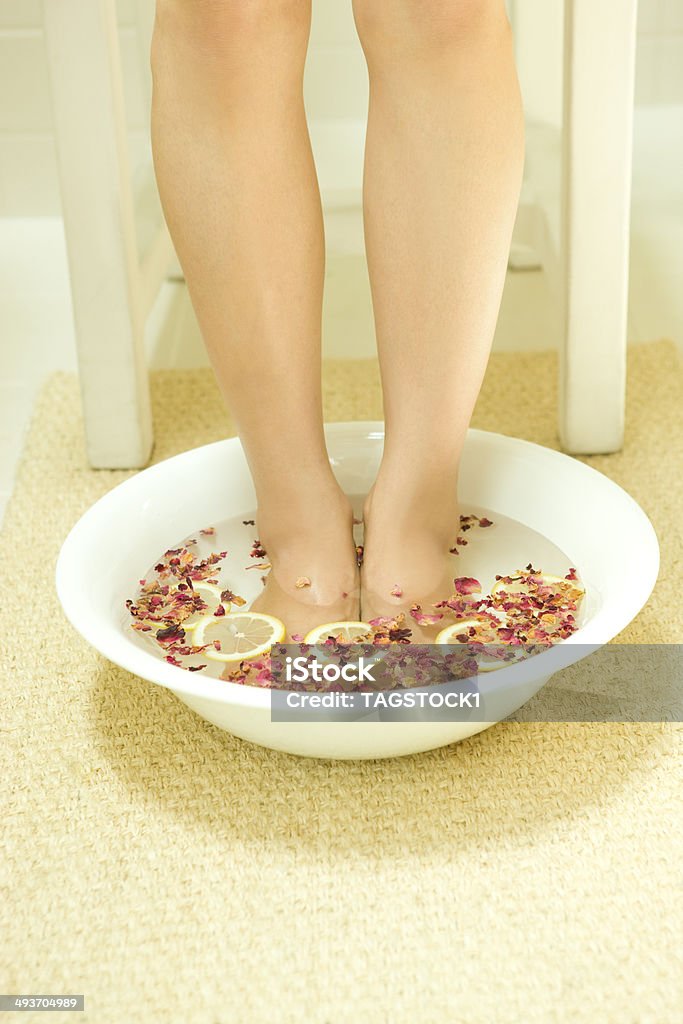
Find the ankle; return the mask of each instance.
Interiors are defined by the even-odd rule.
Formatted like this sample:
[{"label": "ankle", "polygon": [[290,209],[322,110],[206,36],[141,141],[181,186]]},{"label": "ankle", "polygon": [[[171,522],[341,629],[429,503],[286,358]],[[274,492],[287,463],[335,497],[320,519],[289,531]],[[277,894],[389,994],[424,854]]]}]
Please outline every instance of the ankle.
[{"label": "ankle", "polygon": [[366,535],[381,534],[384,538],[431,537],[438,546],[446,541],[453,542],[459,526],[456,482],[446,477],[412,484],[378,478],[365,500],[363,511]]},{"label": "ankle", "polygon": [[352,546],[353,511],[349,500],[341,489],[318,495],[310,499],[301,494],[298,500],[269,499],[260,503],[257,514],[257,526],[261,542],[268,552],[293,550],[336,543],[342,545],[347,537]]}]

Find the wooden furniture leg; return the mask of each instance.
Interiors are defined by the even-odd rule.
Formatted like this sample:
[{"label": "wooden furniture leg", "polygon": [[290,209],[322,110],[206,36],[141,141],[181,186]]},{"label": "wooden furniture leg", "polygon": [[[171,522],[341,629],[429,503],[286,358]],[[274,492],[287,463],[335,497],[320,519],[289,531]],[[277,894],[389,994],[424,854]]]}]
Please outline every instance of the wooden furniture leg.
[{"label": "wooden furniture leg", "polygon": [[561,244],[563,337],[560,358],[560,392],[559,429],[561,442],[566,451],[578,454],[604,453],[618,451],[623,443],[626,358],[634,73],[637,0],[565,0],[562,238]]}]

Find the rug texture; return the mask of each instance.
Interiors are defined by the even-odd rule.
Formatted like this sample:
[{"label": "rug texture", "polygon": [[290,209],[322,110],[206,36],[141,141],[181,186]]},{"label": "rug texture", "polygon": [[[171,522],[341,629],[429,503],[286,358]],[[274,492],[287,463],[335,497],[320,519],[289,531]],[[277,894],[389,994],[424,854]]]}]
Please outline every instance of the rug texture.
[{"label": "rug texture", "polygon": [[[88,647],[65,621],[54,591],[54,567],[60,544],[79,515],[130,473],[92,470],[86,465],[77,378],[61,373],[49,378],[39,398],[2,532],[0,600],[2,811],[0,989],[7,993],[85,993],[86,1013],[68,1018],[112,1024],[193,1024],[463,1022],[470,1024],[674,1024],[683,1007],[681,826],[682,734],[676,723],[504,723],[453,747],[386,762],[330,762],[299,759],[244,743],[198,718],[169,692],[117,669]],[[681,587],[683,500],[683,376],[672,344],[661,341],[629,352],[627,435],[621,454],[585,459],[627,488],[650,515],[662,544],[662,571],[653,598],[620,639],[634,644],[683,642]],[[473,424],[556,447],[556,358],[550,354],[493,356]],[[233,433],[210,371],[167,371],[152,375],[157,460]],[[338,361],[325,367],[325,405],[328,420],[382,417],[376,364]]]}]

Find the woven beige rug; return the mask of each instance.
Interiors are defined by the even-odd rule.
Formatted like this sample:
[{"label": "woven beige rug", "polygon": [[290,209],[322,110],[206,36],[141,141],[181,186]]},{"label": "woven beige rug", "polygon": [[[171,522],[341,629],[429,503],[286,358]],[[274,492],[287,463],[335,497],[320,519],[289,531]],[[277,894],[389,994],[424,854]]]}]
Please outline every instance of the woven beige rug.
[{"label": "woven beige rug", "polygon": [[[68,1018],[112,1024],[260,1024],[264,1022],[535,1024],[674,1024],[683,1004],[681,941],[681,728],[674,724],[503,724],[451,748],[393,761],[338,763],[296,759],[241,742],[199,719],[170,693],[127,674],[91,651],[65,621],[54,593],[53,572],[60,543],[80,514],[128,473],[89,470],[85,462],[77,380],[57,373],[41,392],[2,533],[0,652],[2,660],[2,909],[0,921],[0,990],[9,993],[85,993],[86,1014]],[[662,342],[630,350],[626,446],[621,454],[587,460],[624,485],[649,513],[660,536],[664,566],[653,599],[621,638],[636,643],[683,642],[681,587],[683,496],[683,376],[671,343]],[[545,355],[493,357],[474,424],[555,446],[555,359]],[[158,460],[232,431],[209,371],[170,371],[152,375]],[[327,419],[373,418],[382,415],[375,367],[353,362],[326,366]]]}]

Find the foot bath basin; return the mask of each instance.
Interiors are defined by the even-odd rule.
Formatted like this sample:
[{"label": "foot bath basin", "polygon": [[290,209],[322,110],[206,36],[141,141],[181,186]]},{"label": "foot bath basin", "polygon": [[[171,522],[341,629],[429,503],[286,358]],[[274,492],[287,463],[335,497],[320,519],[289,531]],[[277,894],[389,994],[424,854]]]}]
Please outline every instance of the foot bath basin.
[{"label": "foot bath basin", "polygon": [[[63,544],[56,568],[56,586],[64,611],[77,631],[109,660],[141,678],[170,689],[193,710],[217,726],[243,738],[274,749],[307,756],[339,758],[377,758],[409,754],[456,742],[486,728],[516,710],[544,685],[551,675],[614,638],[642,608],[654,586],[660,561],[657,540],[647,516],[624,490],[580,461],[534,444],[493,433],[469,430],[458,487],[461,508],[508,524],[507,531],[486,530],[486,546],[473,536],[457,557],[458,571],[491,581],[495,572],[506,574],[533,560],[544,572],[564,574],[568,566],[575,567],[585,590],[574,634],[541,654],[487,675],[495,680],[476,720],[454,721],[433,720],[409,721],[375,714],[359,720],[303,722],[271,720],[271,690],[226,681],[170,664],[143,644],[133,629],[125,601],[134,594],[136,583],[163,552],[213,522],[254,517],[254,491],[241,444],[235,437],[183,453],[138,473],[105,495],[80,518]],[[382,454],[383,424],[353,422],[326,426],[329,457],[343,489],[358,500],[372,485]],[[245,569],[243,594],[253,598],[261,584]]]}]

